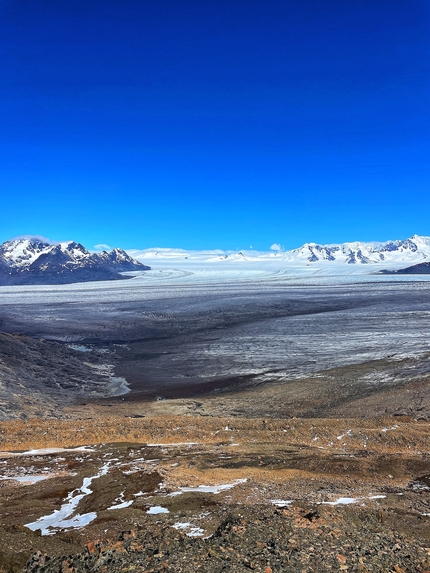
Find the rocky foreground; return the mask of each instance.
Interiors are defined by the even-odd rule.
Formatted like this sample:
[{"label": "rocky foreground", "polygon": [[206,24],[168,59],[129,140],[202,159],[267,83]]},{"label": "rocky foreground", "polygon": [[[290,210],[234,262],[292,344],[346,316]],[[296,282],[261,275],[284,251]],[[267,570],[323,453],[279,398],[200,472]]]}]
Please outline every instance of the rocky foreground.
[{"label": "rocky foreground", "polygon": [[343,571],[410,573],[430,571],[430,482],[429,423],[404,417],[367,419],[241,419],[194,416],[116,417],[73,420],[18,420],[1,423],[0,462],[0,571],[33,573],[109,571],[176,572],[207,571],[310,572]]},{"label": "rocky foreground", "polygon": [[251,571],[270,573],[281,571],[286,573],[338,571],[377,572],[389,571],[394,573],[423,572],[430,566],[430,550],[424,548],[393,531],[383,526],[383,514],[375,512],[314,509],[297,507],[282,509],[274,509],[262,506],[250,509],[238,507],[232,510],[209,539],[191,539],[179,533],[172,534],[170,529],[157,524],[151,529],[133,530],[122,533],[117,542],[96,541],[88,543],[83,552],[66,557],[51,558],[41,552],[34,553],[25,568],[25,573],[104,572],[142,571],[151,572],[186,572],[203,571],[210,572],[233,571],[243,573]]}]

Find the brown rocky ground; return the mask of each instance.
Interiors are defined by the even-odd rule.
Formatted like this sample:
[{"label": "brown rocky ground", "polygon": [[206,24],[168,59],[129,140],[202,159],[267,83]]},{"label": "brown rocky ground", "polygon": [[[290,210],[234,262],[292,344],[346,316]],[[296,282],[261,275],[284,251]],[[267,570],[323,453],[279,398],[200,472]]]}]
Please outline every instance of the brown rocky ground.
[{"label": "brown rocky ground", "polygon": [[80,554],[63,558],[51,558],[39,552],[31,558],[25,569],[27,573],[46,572],[100,571],[185,572],[204,571],[209,572],[236,571],[243,573],[254,571],[269,573],[280,571],[288,573],[337,571],[384,572],[402,573],[414,571],[424,572],[430,563],[428,550],[417,547],[393,530],[383,531],[380,516],[376,513],[355,512],[353,517],[345,511],[319,510],[297,507],[279,510],[258,506],[249,510],[238,507],[232,509],[209,539],[189,539],[158,524],[149,532],[145,528],[124,532],[117,542],[90,542]]},{"label": "brown rocky ground", "polygon": [[[87,416],[87,420],[14,420],[1,423],[1,476],[11,478],[0,481],[0,571],[22,571],[27,561],[26,572],[101,571],[275,571],[296,572],[353,571],[422,572],[430,570],[430,474],[429,423],[405,417],[362,419],[254,419],[195,416],[164,416],[140,418],[120,416],[100,418]],[[48,527],[46,536],[25,526],[60,509],[71,492],[79,493],[84,478],[95,477],[74,511],[74,516],[94,516],[85,527]],[[86,446],[84,450],[27,452],[32,448],[62,448]],[[43,475],[47,478],[32,484],[15,479]],[[151,508],[163,508],[164,513],[148,513]],[[96,477],[107,463],[106,473]],[[209,486],[227,486],[214,491]]]}]

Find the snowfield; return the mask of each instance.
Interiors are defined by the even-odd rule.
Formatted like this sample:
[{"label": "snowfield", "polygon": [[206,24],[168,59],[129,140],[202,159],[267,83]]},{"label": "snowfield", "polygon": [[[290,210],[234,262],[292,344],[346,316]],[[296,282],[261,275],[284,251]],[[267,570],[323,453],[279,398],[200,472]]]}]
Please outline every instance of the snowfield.
[{"label": "snowfield", "polygon": [[383,242],[355,242],[339,244],[323,245],[308,243],[299,248],[288,251],[279,250],[266,252],[250,250],[243,250],[238,252],[217,250],[190,251],[164,248],[139,250],[129,250],[128,254],[137,260],[155,268],[179,268],[183,269],[229,273],[234,271],[279,273],[291,276],[308,276],[316,274],[328,275],[373,274],[383,270],[394,271],[430,260],[430,237],[415,235],[409,239]]}]

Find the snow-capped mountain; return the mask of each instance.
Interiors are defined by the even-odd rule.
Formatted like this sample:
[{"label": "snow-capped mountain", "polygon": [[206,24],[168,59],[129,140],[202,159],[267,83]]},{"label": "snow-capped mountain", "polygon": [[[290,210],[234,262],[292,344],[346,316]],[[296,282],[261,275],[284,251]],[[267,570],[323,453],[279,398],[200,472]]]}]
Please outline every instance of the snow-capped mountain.
[{"label": "snow-capped mountain", "polygon": [[187,269],[193,272],[198,269],[208,272],[233,272],[242,274],[246,271],[267,271],[290,275],[303,275],[372,274],[382,272],[398,272],[408,274],[430,274],[430,237],[414,235],[408,239],[382,242],[354,242],[325,245],[310,243],[289,251],[256,251],[252,249],[237,251],[209,250],[203,251],[191,251],[165,248],[124,251],[120,249],[92,253],[80,244],[72,241],[53,245],[34,238],[9,240],[0,245],[0,285],[27,284],[60,284],[89,281],[111,280],[129,278],[119,273],[140,270],[147,270],[152,267],[160,269],[167,268]]},{"label": "snow-capped mountain", "polygon": [[184,266],[200,264],[208,268],[208,264],[223,265],[226,269],[234,266],[238,268],[246,264],[250,267],[264,266],[268,264],[272,267],[292,274],[297,271],[301,273],[300,269],[306,270],[306,274],[314,272],[333,274],[339,272],[343,274],[370,273],[381,271],[397,271],[406,267],[419,264],[430,260],[430,237],[415,235],[409,239],[381,242],[353,242],[338,244],[321,245],[316,243],[308,243],[298,248],[288,251],[258,251],[252,250],[230,251],[215,250],[209,251],[188,251],[180,249],[161,249],[130,250],[129,254],[138,260],[157,266],[165,267],[180,264]]},{"label": "snow-capped mountain", "polygon": [[422,237],[415,235],[409,239],[384,242],[357,242],[329,245],[320,245],[313,243],[308,243],[297,249],[283,253],[285,260],[313,262],[326,261],[339,262],[349,264],[366,264],[390,262],[397,261],[401,263],[406,262],[420,260],[424,260],[430,257],[430,237]]},{"label": "snow-capped mountain", "polygon": [[104,251],[96,253],[91,253],[82,245],[73,241],[66,242],[53,245],[33,238],[9,240],[0,245],[0,284],[61,284],[99,280],[112,280],[129,278],[119,274],[126,271],[145,270],[151,268],[135,260],[124,251],[117,248],[109,252]]},{"label": "snow-capped mountain", "polygon": [[315,243],[307,243],[298,249],[284,253],[285,260],[305,260],[311,263],[319,261],[332,261],[350,264],[368,264],[394,261],[405,262],[419,258],[423,260],[430,257],[430,237],[421,237],[415,235],[409,239],[396,241],[388,241],[384,243],[362,243],[358,242],[350,243],[344,243],[337,245],[319,245]]}]

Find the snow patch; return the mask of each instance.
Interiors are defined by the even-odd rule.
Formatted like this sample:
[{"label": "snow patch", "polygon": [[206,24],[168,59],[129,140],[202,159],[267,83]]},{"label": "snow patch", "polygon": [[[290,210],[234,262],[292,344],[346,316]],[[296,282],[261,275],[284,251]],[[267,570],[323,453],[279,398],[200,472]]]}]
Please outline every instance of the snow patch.
[{"label": "snow patch", "polygon": [[330,505],[344,505],[353,504],[358,502],[358,498],[342,497],[332,502],[321,502],[321,504]]},{"label": "snow patch", "polygon": [[230,490],[237,485],[241,483],[245,483],[247,481],[247,478],[239,479],[232,483],[213,486],[209,486],[201,485],[193,487],[181,487],[179,491],[173,492],[169,496],[175,496],[179,495],[183,493],[193,492],[198,493],[209,493],[218,494],[224,491]]},{"label": "snow patch", "polygon": [[169,513],[169,510],[168,509],[161,506],[151,506],[146,513],[152,515],[161,514],[165,514]]},{"label": "snow patch", "polygon": [[128,507],[132,504],[134,500],[130,500],[132,501],[125,501],[120,503],[116,505],[113,505],[107,508],[109,510],[113,510],[120,509]]},{"label": "snow patch", "polygon": [[107,474],[111,462],[107,462],[95,476],[84,478],[81,488],[70,492],[61,508],[46,516],[41,517],[35,521],[25,525],[25,526],[34,531],[41,529],[42,536],[49,535],[53,535],[55,530],[62,529],[81,528],[93,521],[97,516],[96,512],[92,512],[80,515],[80,514],[73,515],[80,501],[86,496],[92,493],[90,486],[93,480]]},{"label": "snow patch", "polygon": [[81,447],[71,448],[47,448],[35,449],[22,452],[0,452],[0,457],[7,457],[30,456],[40,456],[47,455],[64,452],[75,452],[79,451],[84,452],[92,452],[95,450],[86,446]]},{"label": "snow patch", "polygon": [[182,530],[186,531],[186,535],[190,537],[199,537],[203,536],[204,532],[204,530],[199,527],[195,526],[194,526],[189,522],[178,522],[174,524],[173,523],[173,527],[178,530]]},{"label": "snow patch", "polygon": [[49,478],[54,477],[53,475],[26,475],[24,476],[0,476],[0,480],[10,480],[17,481],[24,484],[29,485],[31,485],[40,481],[42,481]]},{"label": "snow patch", "polygon": [[295,501],[293,500],[286,500],[274,499],[276,500],[271,500],[271,503],[280,508],[285,507],[290,505]]}]

